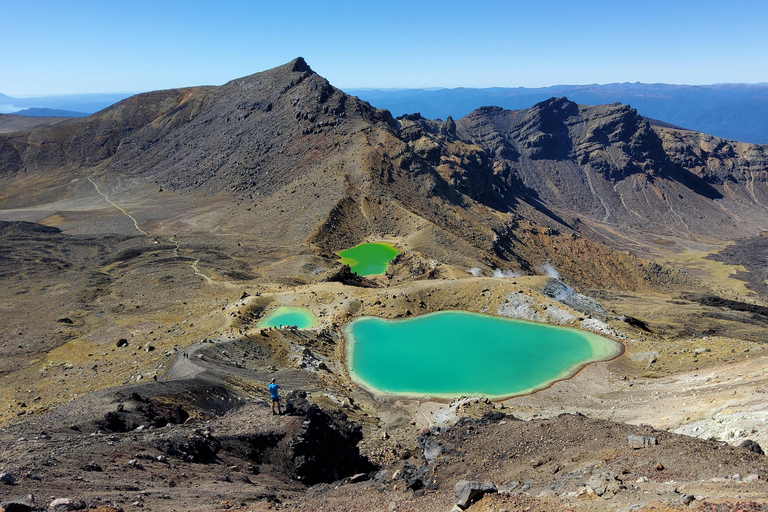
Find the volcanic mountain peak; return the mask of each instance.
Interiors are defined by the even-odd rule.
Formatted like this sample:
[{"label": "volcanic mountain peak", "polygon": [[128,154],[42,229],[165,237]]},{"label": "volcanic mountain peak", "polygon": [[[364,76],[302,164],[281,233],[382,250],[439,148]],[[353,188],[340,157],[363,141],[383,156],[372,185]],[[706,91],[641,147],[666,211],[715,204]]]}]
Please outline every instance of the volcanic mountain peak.
[{"label": "volcanic mountain peak", "polygon": [[[219,87],[201,87],[153,92],[133,96],[84,120],[68,123],[57,131],[37,132],[28,136],[21,134],[3,142],[8,151],[2,173],[11,174],[22,169],[37,169],[91,166],[110,158],[109,168],[115,173],[137,175],[159,181],[169,188],[192,189],[207,183],[216,191],[231,184],[235,188],[248,185],[248,180],[233,178],[232,173],[249,173],[261,167],[267,153],[280,146],[283,161],[306,156],[317,135],[325,131],[349,131],[339,127],[346,119],[359,118],[375,123],[382,119],[393,125],[393,120],[369,105],[347,96],[311,70],[301,57],[288,64],[229,82]],[[43,147],[31,147],[39,138],[43,139]]]},{"label": "volcanic mountain peak", "polygon": [[[277,100],[279,96],[297,85],[304,80],[313,77],[318,83],[330,87],[327,81],[312,70],[303,58],[299,57],[283,65],[270,69],[232,80],[216,88],[216,96],[220,96],[230,100],[265,99]],[[323,100],[327,99],[327,95]]]},{"label": "volcanic mountain peak", "polygon": [[[768,216],[760,190],[749,189],[749,182],[762,179],[768,167],[765,147],[735,144],[699,134],[652,125],[626,105],[581,106],[563,97],[547,99],[526,110],[510,111],[495,107],[483,107],[458,120],[429,120],[417,115],[403,116],[398,122],[385,112],[337,89],[298,58],[282,66],[228,82],[222,86],[158,91],[134,96],[88,118],[60,123],[54,127],[0,136],[0,176],[18,175],[20,171],[37,171],[63,184],[80,175],[107,181],[125,181],[167,191],[228,197],[276,225],[293,225],[291,241],[312,241],[328,248],[341,248],[346,242],[325,243],[333,233],[346,232],[355,242],[376,233],[396,232],[404,216],[387,213],[403,208],[415,221],[471,239],[471,230],[487,232],[473,241],[493,239],[508,228],[488,223],[500,213],[514,212],[538,224],[556,225],[560,229],[575,229],[576,219],[605,234],[620,228],[687,237],[708,233],[713,216],[742,235],[753,233]],[[5,207],[33,203],[34,190],[26,187],[23,194],[8,196]],[[728,189],[729,201],[712,205],[726,196],[725,181],[739,184]],[[226,224],[242,224],[244,216],[227,219]],[[497,249],[483,241],[483,250],[496,255]],[[346,219],[345,227],[330,218]],[[250,228],[266,234],[263,225]],[[455,220],[444,214],[454,210]],[[472,210],[480,217],[467,217]]]}]

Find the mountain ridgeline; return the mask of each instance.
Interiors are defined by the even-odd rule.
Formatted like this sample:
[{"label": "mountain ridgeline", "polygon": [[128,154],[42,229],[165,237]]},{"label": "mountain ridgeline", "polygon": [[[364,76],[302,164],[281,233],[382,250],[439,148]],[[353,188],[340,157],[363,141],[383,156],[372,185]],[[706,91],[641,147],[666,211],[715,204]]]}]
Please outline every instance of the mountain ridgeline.
[{"label": "mountain ridgeline", "polygon": [[583,85],[562,85],[539,88],[507,88],[401,89],[390,90],[372,89],[347,89],[351,93],[397,115],[418,112],[429,118],[461,117],[482,106],[493,105],[512,110],[522,109],[552,97],[566,97],[580,104],[597,105],[618,102],[632,106],[646,117],[663,120],[668,123],[734,140],[756,143],[768,143],[768,83],[698,85],[648,84],[639,82]]},{"label": "mountain ridgeline", "polygon": [[[299,58],[285,65],[217,86],[160,91],[133,96],[87,118],[67,120],[52,126],[0,135],[0,179],[6,192],[0,199],[3,210],[47,206],[87,187],[86,179],[115,191],[129,191],[145,213],[136,217],[149,233],[176,232],[191,224],[190,219],[216,216],[215,229],[245,232],[286,245],[334,252],[373,237],[400,236],[414,252],[459,266],[483,265],[532,272],[542,260],[572,267],[575,276],[580,263],[599,257],[613,258],[617,266],[636,265],[612,250],[628,250],[642,255],[677,250],[688,242],[705,239],[720,242],[758,234],[768,221],[768,147],[730,141],[648,120],[625,105],[581,106],[565,98],[551,98],[528,109],[513,111],[483,106],[460,119],[428,120],[415,113],[395,119],[387,112],[336,89]],[[592,283],[608,282],[623,274],[616,268],[607,268],[602,276],[581,278]]]}]

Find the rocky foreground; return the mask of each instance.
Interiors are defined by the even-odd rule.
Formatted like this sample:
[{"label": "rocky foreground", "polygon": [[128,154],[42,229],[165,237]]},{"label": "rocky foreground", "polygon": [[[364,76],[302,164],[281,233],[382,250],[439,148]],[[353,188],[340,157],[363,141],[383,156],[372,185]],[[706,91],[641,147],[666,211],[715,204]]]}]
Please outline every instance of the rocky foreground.
[{"label": "rocky foreground", "polygon": [[[8,511],[19,510],[267,510],[289,508],[304,510],[401,510],[405,511],[494,510],[689,510],[768,510],[768,460],[757,443],[747,441],[738,446],[675,434],[646,425],[632,425],[570,413],[518,420],[513,413],[524,408],[513,399],[497,405],[482,399],[461,399],[448,407],[456,416],[450,422],[436,418],[447,408],[415,414],[434,415],[430,421],[414,421],[389,419],[390,431],[376,428],[365,411],[370,406],[346,397],[338,407],[339,398],[319,388],[319,382],[302,371],[269,370],[264,374],[242,365],[224,364],[237,353],[237,342],[208,342],[181,354],[165,376],[147,383],[93,393],[56,409],[20,419],[0,429],[3,507]],[[285,398],[286,414],[272,415],[263,389],[253,389],[250,397],[230,384],[248,375],[266,380],[270,372],[288,386],[309,385],[311,391],[293,390]],[[396,412],[398,407],[378,411],[383,418]]]},{"label": "rocky foreground", "polygon": [[[450,427],[425,429],[413,437],[409,446],[399,446],[389,463],[372,464],[354,448],[360,432],[342,418],[308,405],[298,392],[291,397],[295,404],[288,415],[273,416],[265,402],[252,401],[216,419],[202,422],[164,423],[177,420],[138,393],[131,396],[113,396],[111,411],[100,424],[76,424],[43,429],[43,420],[3,429],[3,507],[7,510],[199,510],[264,510],[288,508],[303,510],[361,510],[450,511],[455,505],[467,510],[627,510],[632,509],[765,510],[768,493],[766,458],[755,444],[739,447],[571,414],[548,419],[521,421],[499,409],[476,419],[465,417]],[[144,423],[127,431],[118,418],[129,416]]]}]

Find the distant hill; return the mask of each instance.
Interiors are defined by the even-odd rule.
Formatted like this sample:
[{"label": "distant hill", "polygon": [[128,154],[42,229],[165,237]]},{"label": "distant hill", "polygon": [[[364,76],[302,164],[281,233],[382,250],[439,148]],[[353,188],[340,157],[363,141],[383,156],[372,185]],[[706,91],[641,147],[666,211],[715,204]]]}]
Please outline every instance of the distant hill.
[{"label": "distant hill", "polygon": [[549,98],[565,96],[580,104],[597,105],[617,102],[632,106],[642,115],[675,125],[732,140],[755,143],[768,143],[768,84],[723,84],[699,86],[633,83],[615,83],[603,85],[563,85],[541,88],[504,88],[406,89],[394,90],[372,89],[346,89],[347,93],[355,95],[380,108],[388,109],[396,116],[418,112],[427,118],[459,118],[482,106],[498,106],[511,110],[525,109]]},{"label": "distant hill", "polygon": [[82,112],[58,109],[32,107],[13,113],[16,115],[34,117],[86,117],[91,114]]},{"label": "distant hill", "polygon": [[[48,116],[83,117],[99,111],[120,101],[132,95],[128,93],[86,94],[60,95],[23,98],[13,97],[0,93],[0,113],[12,113],[21,115]],[[51,109],[71,112],[67,114],[57,113],[33,114],[18,112],[24,109]]]}]

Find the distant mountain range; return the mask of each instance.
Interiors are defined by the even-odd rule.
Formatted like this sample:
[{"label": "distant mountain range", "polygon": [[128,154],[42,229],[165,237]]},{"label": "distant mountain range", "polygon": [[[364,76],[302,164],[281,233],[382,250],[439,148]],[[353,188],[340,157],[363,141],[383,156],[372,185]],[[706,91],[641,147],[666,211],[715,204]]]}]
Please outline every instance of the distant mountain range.
[{"label": "distant mountain range", "polygon": [[[497,106],[510,110],[525,109],[553,97],[565,97],[579,104],[592,105],[618,103],[633,106],[643,117],[735,141],[768,144],[768,83],[754,84],[720,84],[699,86],[633,83],[615,83],[602,85],[562,85],[539,88],[518,88],[388,89],[345,89],[346,93],[359,97],[376,107],[389,110],[395,117],[419,112],[423,117],[433,119],[460,118],[483,106]],[[126,93],[66,95],[30,98],[13,98],[0,93],[0,112],[28,116],[80,117],[93,114],[131,95]]]},{"label": "distant mountain range", "polygon": [[39,117],[43,116],[66,117],[83,117],[96,112],[132,95],[128,93],[80,94],[22,98],[11,97],[0,93],[0,113],[13,113],[19,115]]},{"label": "distant mountain range", "polygon": [[394,116],[418,113],[427,118],[445,119],[449,116],[458,119],[482,106],[498,106],[511,110],[524,109],[552,97],[565,97],[579,104],[596,105],[618,102],[632,106],[644,117],[656,119],[678,126],[732,140],[763,144],[768,143],[768,83],[754,84],[723,84],[699,86],[633,83],[615,83],[603,85],[563,85],[540,88],[488,88],[478,89],[466,88],[444,89],[345,89],[347,93],[355,95],[380,108],[390,110]]},{"label": "distant mountain range", "polygon": [[87,117],[90,113],[59,109],[31,107],[14,113],[16,115],[35,117]]}]

